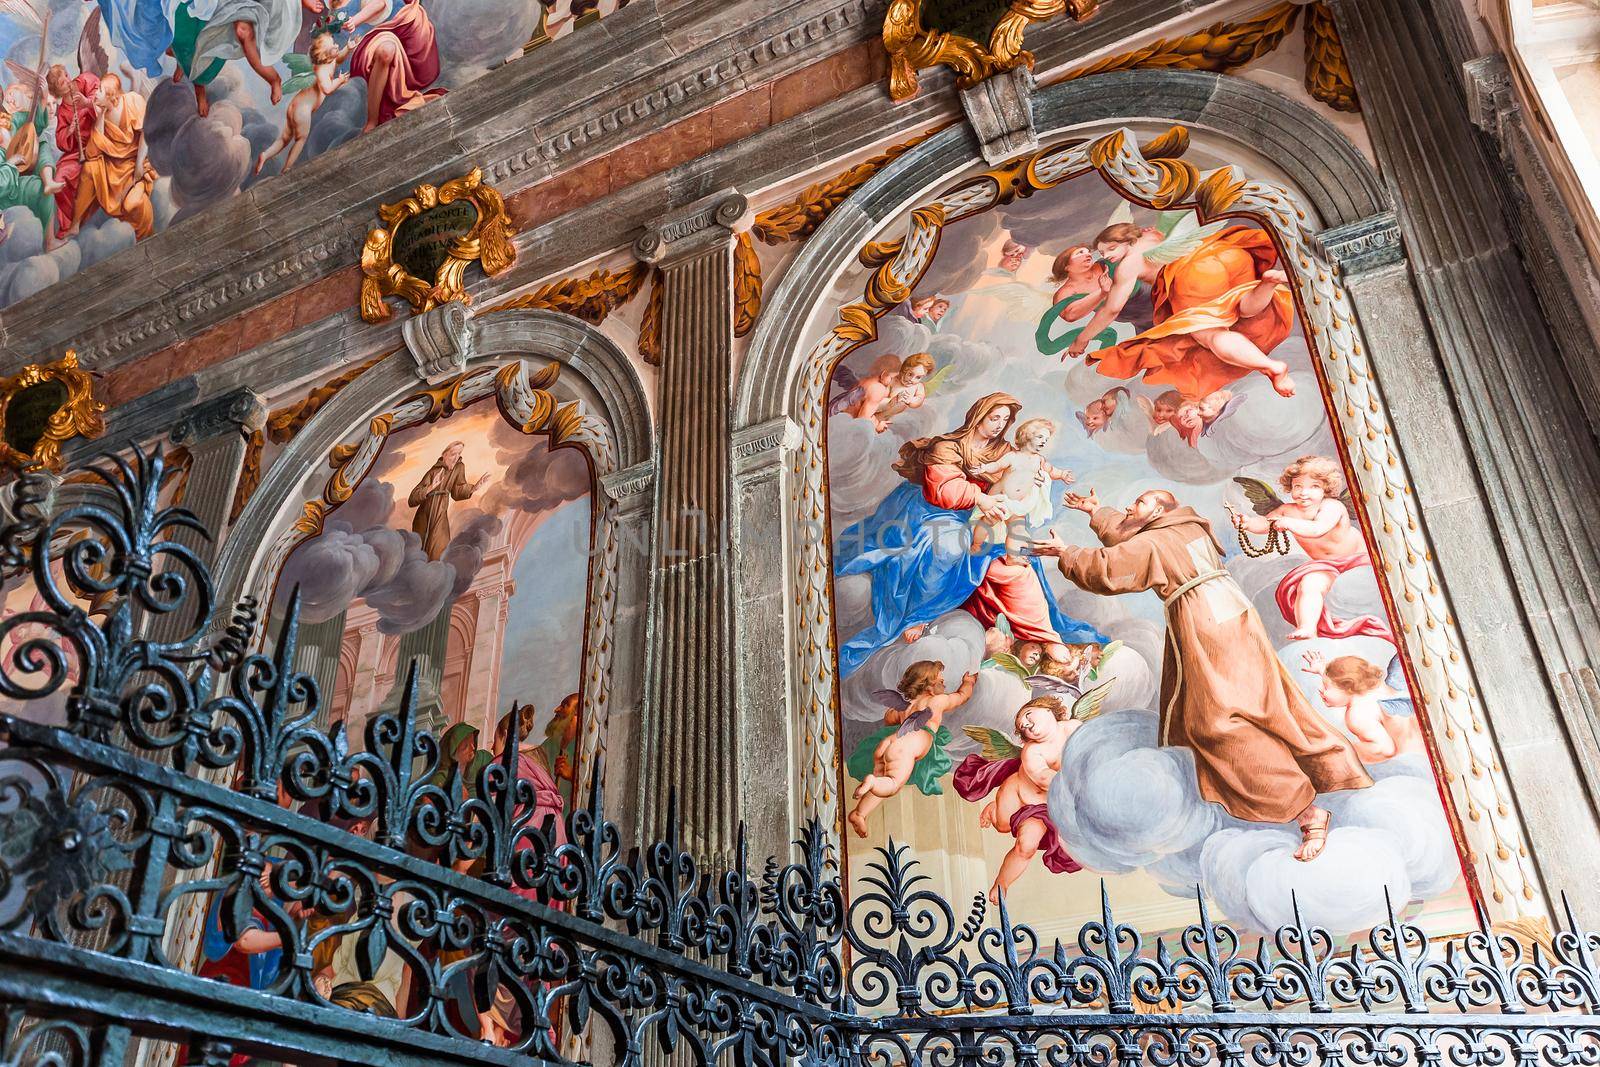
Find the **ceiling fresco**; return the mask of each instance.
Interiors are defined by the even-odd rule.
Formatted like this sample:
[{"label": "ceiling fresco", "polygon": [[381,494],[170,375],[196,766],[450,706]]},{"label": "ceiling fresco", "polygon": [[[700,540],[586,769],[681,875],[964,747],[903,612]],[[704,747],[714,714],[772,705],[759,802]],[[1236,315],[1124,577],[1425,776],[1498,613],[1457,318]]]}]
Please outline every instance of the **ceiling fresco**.
[{"label": "ceiling fresco", "polygon": [[0,48],[5,67],[0,133],[6,148],[0,167],[0,307],[15,303],[130,245],[467,84],[487,71],[622,7],[624,0],[355,0],[0,0]]}]

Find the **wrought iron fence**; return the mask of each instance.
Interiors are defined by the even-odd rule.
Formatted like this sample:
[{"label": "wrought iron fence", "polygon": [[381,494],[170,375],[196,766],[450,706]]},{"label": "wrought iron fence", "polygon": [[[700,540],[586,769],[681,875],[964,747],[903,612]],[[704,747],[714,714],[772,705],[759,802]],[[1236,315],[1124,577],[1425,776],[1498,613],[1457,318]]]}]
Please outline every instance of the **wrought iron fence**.
[{"label": "wrought iron fence", "polygon": [[[1300,921],[1250,943],[1205,912],[1169,946],[1115,920],[1109,899],[1071,945],[1048,943],[978,897],[963,916],[937,893],[902,846],[879,849],[847,909],[828,833],[807,825],[787,862],[773,858],[752,874],[742,844],[731,870],[703,871],[674,838],[631,849],[605,815],[599,767],[584,806],[539,820],[534,784],[520,769],[516,716],[494,760],[470,778],[413,715],[414,676],[399,710],[368,721],[358,750],[339,724],[319,729],[317,683],[296,668],[297,598],[266,652],[252,653],[257,606],[243,604],[218,628],[208,568],[174,533],[200,530],[188,512],[160,506],[164,462],[155,451],[98,467],[98,501],[46,515],[39,477],[23,476],[15,520],[0,532],[0,567],[31,580],[41,606],[0,619],[0,697],[54,714],[0,714],[0,1064],[151,1064],[162,1047],[189,1063],[640,1063],[652,1049],[701,1064],[1105,1065],[1449,1064],[1455,1067],[1600,1064],[1600,940],[1573,922],[1532,948],[1489,928],[1439,947],[1394,914],[1359,947],[1338,951],[1328,932]],[[405,979],[399,998],[375,991],[374,976],[396,962]],[[328,962],[339,950],[355,970],[335,987]]]}]

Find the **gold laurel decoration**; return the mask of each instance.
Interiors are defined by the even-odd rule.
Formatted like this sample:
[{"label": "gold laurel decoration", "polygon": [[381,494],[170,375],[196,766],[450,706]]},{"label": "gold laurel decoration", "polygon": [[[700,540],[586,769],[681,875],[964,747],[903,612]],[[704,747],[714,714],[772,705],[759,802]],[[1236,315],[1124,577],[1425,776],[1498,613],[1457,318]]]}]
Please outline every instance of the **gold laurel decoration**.
[{"label": "gold laurel decoration", "polygon": [[1313,98],[1340,112],[1359,112],[1360,106],[1350,68],[1332,11],[1324,0],[1306,6],[1304,29],[1305,47],[1304,85]]},{"label": "gold laurel decoration", "polygon": [[[75,350],[69,350],[55,363],[26,365],[15,375],[0,379],[0,465],[17,471],[36,466],[58,474],[63,466],[61,445],[76,437],[96,438],[104,434],[106,406],[93,395],[93,376],[80,368]],[[48,414],[29,412],[30,422],[43,422],[34,428],[21,428],[18,402],[26,394],[46,403],[54,403]]]},{"label": "gold laurel decoration", "polygon": [[754,327],[762,306],[763,288],[761,264],[749,232],[737,233],[733,254],[734,292],[734,337],[745,337]]},{"label": "gold laurel decoration", "polygon": [[984,43],[959,34],[926,29],[922,20],[923,0],[890,0],[882,26],[882,40],[890,61],[889,92],[892,99],[900,103],[918,95],[918,71],[938,65],[948,66],[956,73],[958,88],[967,89],[990,77],[1018,67],[1032,68],[1035,58],[1021,46],[1027,27],[1065,13],[1078,22],[1089,17],[1097,9],[1099,0],[1013,0]]},{"label": "gold laurel decoration", "polygon": [[1068,73],[1064,81],[1114,71],[1152,68],[1227,73],[1275,51],[1292,29],[1300,9],[1296,3],[1285,2],[1276,5],[1254,19],[1234,23],[1220,22],[1186,35],[1159,39],[1144,47],[1102,59]]},{"label": "gold laurel decoration", "polygon": [[[469,173],[437,187],[427,184],[416,186],[411,196],[378,208],[382,225],[369,231],[361,255],[362,280],[358,310],[364,322],[384,322],[391,314],[385,299],[394,295],[406,300],[417,314],[453,300],[471,303],[463,282],[467,265],[477,261],[487,275],[493,276],[506,270],[515,260],[514,234],[500,193],[482,180],[482,170],[474,167]],[[393,260],[395,240],[402,226],[426,212],[453,202],[468,202],[476,209],[476,219],[469,231],[452,242],[433,279],[418,278]]]},{"label": "gold laurel decoration", "polygon": [[614,311],[626,304],[638,293],[648,279],[653,268],[644,263],[636,263],[619,270],[596,270],[586,276],[563,278],[543,285],[529,293],[510,298],[491,307],[489,311],[535,308],[550,310],[572,315],[597,326]]},{"label": "gold laurel decoration", "polygon": [[888,148],[826,181],[810,185],[795,198],[756,214],[751,232],[765,244],[772,245],[805,240],[815,231],[835,208],[886,165],[927,138],[929,132]]},{"label": "gold laurel decoration", "polygon": [[662,358],[661,323],[663,308],[663,285],[659,270],[652,270],[651,291],[638,330],[638,350],[645,362],[652,366],[659,366]]}]

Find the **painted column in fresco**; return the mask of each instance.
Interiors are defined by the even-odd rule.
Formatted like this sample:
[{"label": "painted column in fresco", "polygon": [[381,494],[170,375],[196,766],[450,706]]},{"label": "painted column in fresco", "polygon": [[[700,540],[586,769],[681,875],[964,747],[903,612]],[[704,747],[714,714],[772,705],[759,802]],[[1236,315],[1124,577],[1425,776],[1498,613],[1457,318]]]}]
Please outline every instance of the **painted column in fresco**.
[{"label": "painted column in fresco", "polygon": [[[1595,352],[1564,352],[1551,334],[1504,211],[1508,195],[1499,167],[1489,160],[1457,87],[1457,73],[1426,5],[1394,4],[1386,0],[1343,0],[1336,9],[1378,161],[1397,191],[1399,223],[1423,303],[1430,314],[1447,380],[1495,519],[1499,544],[1509,565],[1547,680],[1586,773],[1591,799],[1600,795],[1600,695],[1593,670],[1600,657],[1600,600],[1592,577],[1600,572],[1600,526],[1576,518],[1571,508],[1600,496],[1600,456],[1564,361],[1594,361]],[[1518,705],[1535,699],[1526,675]],[[1582,837],[1592,839],[1595,831],[1586,819]]]},{"label": "painted column in fresco", "polygon": [[729,412],[734,303],[732,268],[734,228],[747,212],[747,201],[730,189],[695,204],[681,214],[652,225],[636,244],[636,254],[659,267],[662,292],[659,424],[661,429],[651,608],[653,640],[647,716],[643,726],[644,778],[641,811],[664,820],[669,794],[675,793],[682,824],[693,837],[684,843],[707,858],[724,855],[733,843],[738,816],[735,788],[739,773],[732,659],[729,546]]}]

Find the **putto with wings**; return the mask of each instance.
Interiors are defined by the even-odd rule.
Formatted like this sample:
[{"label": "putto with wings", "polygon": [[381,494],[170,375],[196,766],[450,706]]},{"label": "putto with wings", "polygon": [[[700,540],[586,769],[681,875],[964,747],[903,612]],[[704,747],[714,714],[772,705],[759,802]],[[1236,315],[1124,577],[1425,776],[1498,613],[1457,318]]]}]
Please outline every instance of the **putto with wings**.
[{"label": "putto with wings", "polygon": [[1068,852],[1047,810],[1048,789],[1061,767],[1063,746],[1084,722],[1099,714],[1112,683],[1106,682],[1080,693],[1076,686],[1046,675],[1028,679],[1036,694],[1018,710],[1015,725],[1020,745],[998,729],[969,725],[963,731],[983,747],[980,753],[967,756],[954,772],[955,789],[965,800],[978,801],[993,795],[980,811],[979,824],[1010,836],[1014,842],[999,867],[988,897],[995,902],[1024,872],[1036,854],[1042,854],[1046,868],[1055,873],[1072,873],[1082,868]]},{"label": "putto with wings", "polygon": [[893,418],[904,411],[921,407],[928,397],[952,382],[952,364],[936,371],[934,358],[927,352],[917,352],[903,358],[890,354],[879,357],[869,374],[859,378],[842,364],[836,369],[833,378],[837,391],[828,404],[828,415],[846,414],[853,418],[871,420],[879,434],[887,430]]},{"label": "putto with wings", "polygon": [[1245,516],[1231,505],[1226,505],[1238,532],[1241,548],[1255,556],[1263,553],[1247,543],[1245,534],[1268,534],[1268,546],[1287,552],[1287,545],[1280,538],[1286,534],[1310,559],[1290,570],[1279,583],[1275,598],[1285,620],[1293,624],[1290,640],[1307,640],[1313,637],[1375,636],[1393,642],[1393,634],[1383,619],[1369,614],[1346,620],[1328,614],[1325,598],[1340,575],[1372,564],[1364,537],[1353,521],[1355,509],[1342,468],[1335,459],[1308,454],[1288,466],[1279,478],[1279,487],[1289,496],[1286,501],[1271,484],[1252,476],[1233,479],[1251,503],[1253,514]]},{"label": "putto with wings", "polygon": [[944,792],[940,780],[954,765],[946,749],[952,735],[943,724],[943,716],[965,703],[972,695],[977,675],[968,672],[955,692],[945,693],[944,664],[929,659],[913,663],[903,674],[896,690],[881,690],[876,694],[885,707],[884,726],[862,740],[847,761],[847,771],[861,782],[852,796],[856,803],[847,820],[860,838],[867,835],[866,817],[887,799],[896,795],[909,783],[928,796]]}]

